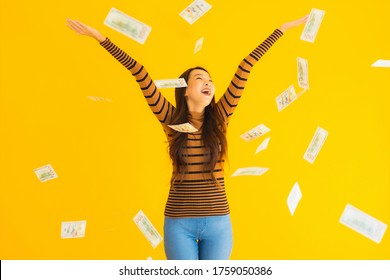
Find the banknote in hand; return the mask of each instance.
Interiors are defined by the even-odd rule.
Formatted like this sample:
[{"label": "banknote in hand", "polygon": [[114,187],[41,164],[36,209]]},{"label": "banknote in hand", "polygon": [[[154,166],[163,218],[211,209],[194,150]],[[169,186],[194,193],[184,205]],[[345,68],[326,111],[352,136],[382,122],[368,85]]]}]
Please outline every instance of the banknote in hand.
[{"label": "banknote in hand", "polygon": [[302,40],[314,43],[316,37],[325,13],[325,11],[313,8],[306,23],[303,31],[300,38]]}]

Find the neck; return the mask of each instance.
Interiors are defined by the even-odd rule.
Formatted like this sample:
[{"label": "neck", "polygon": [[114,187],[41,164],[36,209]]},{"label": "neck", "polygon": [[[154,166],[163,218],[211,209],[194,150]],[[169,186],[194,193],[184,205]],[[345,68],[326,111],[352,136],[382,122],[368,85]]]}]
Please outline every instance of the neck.
[{"label": "neck", "polygon": [[188,104],[188,109],[190,113],[200,114],[204,114],[205,110],[205,107],[203,106],[196,106],[192,104]]}]

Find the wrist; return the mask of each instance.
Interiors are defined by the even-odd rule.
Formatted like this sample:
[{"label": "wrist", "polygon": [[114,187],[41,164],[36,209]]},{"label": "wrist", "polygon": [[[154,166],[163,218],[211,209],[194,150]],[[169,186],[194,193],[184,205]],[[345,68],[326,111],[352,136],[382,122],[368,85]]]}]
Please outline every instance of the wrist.
[{"label": "wrist", "polygon": [[106,38],[107,37],[105,37],[99,33],[94,36],[96,40],[100,43],[104,41]]}]

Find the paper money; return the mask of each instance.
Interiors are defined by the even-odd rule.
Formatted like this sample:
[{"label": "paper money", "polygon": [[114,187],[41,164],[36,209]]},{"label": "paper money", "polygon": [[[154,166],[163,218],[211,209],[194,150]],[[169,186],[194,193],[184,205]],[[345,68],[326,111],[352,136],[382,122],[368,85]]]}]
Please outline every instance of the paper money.
[{"label": "paper money", "polygon": [[140,210],[133,219],[133,220],[140,230],[150,243],[151,244],[153,248],[156,248],[163,239],[159,233],[151,223],[142,210]]},{"label": "paper money", "polygon": [[304,159],[313,164],[326,139],[328,135],[327,131],[320,127],[318,127],[306,151],[304,155]]},{"label": "paper money", "polygon": [[270,137],[269,137],[264,140],[263,141],[258,147],[255,153],[256,154],[263,150],[267,149],[269,141],[270,141]]},{"label": "paper money", "polygon": [[390,60],[384,60],[380,59],[378,60],[372,64],[372,67],[390,67]]},{"label": "paper money", "polygon": [[211,9],[212,6],[205,1],[203,0],[196,0],[193,2],[180,13],[179,15],[191,25],[207,12],[207,11]]},{"label": "paper money", "polygon": [[158,80],[154,80],[154,82],[157,88],[178,88],[187,87],[187,84],[184,78],[181,78],[177,79],[168,79]]},{"label": "paper money", "polygon": [[177,131],[184,133],[191,133],[199,131],[193,126],[189,123],[187,121],[187,123],[176,125],[167,125],[171,128]]},{"label": "paper money", "polygon": [[204,37],[203,37],[199,39],[198,39],[195,45],[194,50],[194,54],[200,51],[202,47],[204,39]]},{"label": "paper money", "polygon": [[380,221],[367,214],[355,207],[349,204],[347,204],[340,218],[339,222],[344,225],[359,233],[377,243],[380,243],[384,235],[388,225]]},{"label": "paper money", "polygon": [[101,101],[112,102],[112,100],[107,98],[102,97],[88,96],[87,96],[88,98],[94,101]]},{"label": "paper money", "polygon": [[257,167],[248,167],[246,168],[238,168],[231,176],[231,177],[240,176],[260,176],[269,170],[269,168]]},{"label": "paper money", "polygon": [[308,60],[300,57],[297,58],[298,77],[298,83],[299,87],[307,89],[309,88],[308,75]]},{"label": "paper money", "polygon": [[271,130],[263,124],[261,124],[256,127],[240,135],[241,138],[248,142],[253,140],[265,134]]},{"label": "paper money", "polygon": [[61,225],[61,238],[81,238],[85,236],[86,225],[86,221],[84,220],[82,221],[78,221],[62,222]]},{"label": "paper money", "polygon": [[298,98],[293,85],[290,85],[287,89],[278,96],[276,97],[276,101],[278,109],[279,112],[285,108]]},{"label": "paper money", "polygon": [[110,11],[105,20],[104,19],[104,24],[117,31],[129,37],[142,44],[144,44],[148,36],[151,31],[151,27],[124,13],[120,11],[113,7]]},{"label": "paper money", "polygon": [[313,8],[306,23],[303,31],[301,35],[300,39],[306,41],[313,43],[315,39],[319,29],[321,23],[325,13],[325,11]]},{"label": "paper money", "polygon": [[290,211],[291,215],[294,215],[296,208],[298,204],[302,197],[302,195],[298,182],[296,182],[290,192],[287,199],[287,204]]},{"label": "paper money", "polygon": [[35,169],[34,170],[34,171],[40,181],[43,182],[53,179],[58,178],[58,176],[51,165],[49,164],[46,165]]}]

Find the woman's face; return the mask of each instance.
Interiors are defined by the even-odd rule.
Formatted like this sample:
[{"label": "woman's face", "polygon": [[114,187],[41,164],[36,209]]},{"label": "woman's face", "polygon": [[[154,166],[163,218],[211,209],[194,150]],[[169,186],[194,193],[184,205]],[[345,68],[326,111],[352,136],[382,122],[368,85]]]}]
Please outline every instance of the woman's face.
[{"label": "woman's face", "polygon": [[185,96],[187,97],[187,101],[188,107],[190,111],[203,111],[204,108],[209,105],[213,98],[215,93],[215,88],[210,76],[206,71],[199,69],[194,69],[190,74],[187,82],[187,86]]}]

